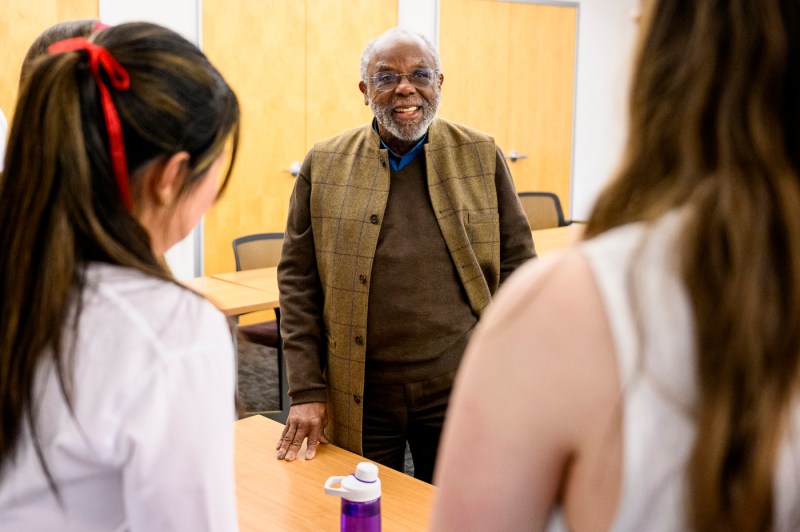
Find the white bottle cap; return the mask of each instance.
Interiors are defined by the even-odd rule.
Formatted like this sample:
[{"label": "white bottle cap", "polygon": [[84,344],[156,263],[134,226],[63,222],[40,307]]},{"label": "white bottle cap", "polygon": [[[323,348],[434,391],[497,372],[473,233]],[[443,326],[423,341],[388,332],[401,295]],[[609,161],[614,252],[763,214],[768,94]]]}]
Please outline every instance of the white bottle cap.
[{"label": "white bottle cap", "polygon": [[[328,478],[325,484],[325,490],[326,494],[338,496],[353,502],[365,502],[377,499],[381,496],[381,483],[378,477],[378,468],[375,464],[368,462],[361,462],[357,465],[355,473],[344,477],[340,476],[333,476]],[[340,485],[340,487],[334,488],[335,483]]]},{"label": "white bottle cap", "polygon": [[356,466],[355,476],[359,481],[371,483],[378,479],[378,467],[374,464],[370,462],[361,462]]}]

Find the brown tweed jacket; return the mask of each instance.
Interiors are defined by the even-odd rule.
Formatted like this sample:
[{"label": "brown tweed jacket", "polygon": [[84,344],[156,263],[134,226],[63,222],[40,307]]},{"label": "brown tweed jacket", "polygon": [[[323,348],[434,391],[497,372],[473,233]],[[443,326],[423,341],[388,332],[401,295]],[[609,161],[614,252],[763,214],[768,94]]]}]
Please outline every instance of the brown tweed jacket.
[{"label": "brown tweed jacket", "polygon": [[[327,434],[336,444],[360,454],[368,303],[370,273],[391,183],[388,155],[370,123],[315,145],[306,158],[295,185],[278,274],[282,317],[281,326],[292,404],[327,401],[329,421]],[[474,313],[480,317],[503,278],[534,254],[530,231],[504,164],[503,173],[513,194],[501,221],[496,181],[498,160],[496,144],[488,135],[438,118],[431,124],[425,151],[430,200]]]}]

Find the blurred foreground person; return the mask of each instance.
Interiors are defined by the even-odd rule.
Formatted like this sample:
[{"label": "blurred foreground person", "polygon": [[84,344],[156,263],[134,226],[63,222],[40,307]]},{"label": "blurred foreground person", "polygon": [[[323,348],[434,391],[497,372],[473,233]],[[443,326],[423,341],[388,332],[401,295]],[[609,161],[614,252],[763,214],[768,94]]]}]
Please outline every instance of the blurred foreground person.
[{"label": "blurred foreground person", "polygon": [[631,95],[629,139],[621,171],[595,204],[583,243],[562,256],[525,267],[508,282],[482,322],[469,347],[448,414],[436,483],[440,487],[433,517],[433,530],[594,530],[725,531],[800,530],[800,222],[800,2],[783,0],[651,0],[643,3],[642,29]]},{"label": "blurred foreground person", "polygon": [[163,265],[162,254],[187,234],[218,195],[229,175],[227,145],[235,152],[240,112],[235,95],[199,49],[172,31],[150,24],[124,24],[92,35],[57,42],[36,62],[23,85],[10,132],[5,172],[0,179],[0,288],[0,528],[14,531],[173,530],[235,530],[237,526],[233,471],[234,363],[231,333],[225,317],[207,301],[176,283]]}]

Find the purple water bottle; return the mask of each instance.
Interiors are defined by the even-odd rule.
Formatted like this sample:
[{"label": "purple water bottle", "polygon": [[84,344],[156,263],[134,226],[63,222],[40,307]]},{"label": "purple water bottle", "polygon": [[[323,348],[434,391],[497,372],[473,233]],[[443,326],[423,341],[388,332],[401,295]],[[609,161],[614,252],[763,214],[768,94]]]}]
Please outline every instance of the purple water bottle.
[{"label": "purple water bottle", "polygon": [[325,490],[327,494],[341,497],[341,532],[381,532],[380,498],[381,494],[381,484],[378,475],[378,468],[375,464],[368,462],[361,462],[357,465],[355,473],[347,476],[330,476],[325,483]]}]

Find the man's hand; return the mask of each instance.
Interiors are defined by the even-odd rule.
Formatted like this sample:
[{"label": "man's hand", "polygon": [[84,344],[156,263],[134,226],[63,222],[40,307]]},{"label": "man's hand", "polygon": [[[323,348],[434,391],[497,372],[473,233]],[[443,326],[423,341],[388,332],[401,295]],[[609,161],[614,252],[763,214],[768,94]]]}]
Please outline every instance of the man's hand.
[{"label": "man's hand", "polygon": [[295,459],[304,439],[308,438],[307,450],[305,456],[307,460],[314,458],[318,443],[328,443],[323,431],[327,423],[326,403],[317,402],[295,405],[291,406],[286,424],[281,438],[277,444],[277,458],[291,461]]}]

